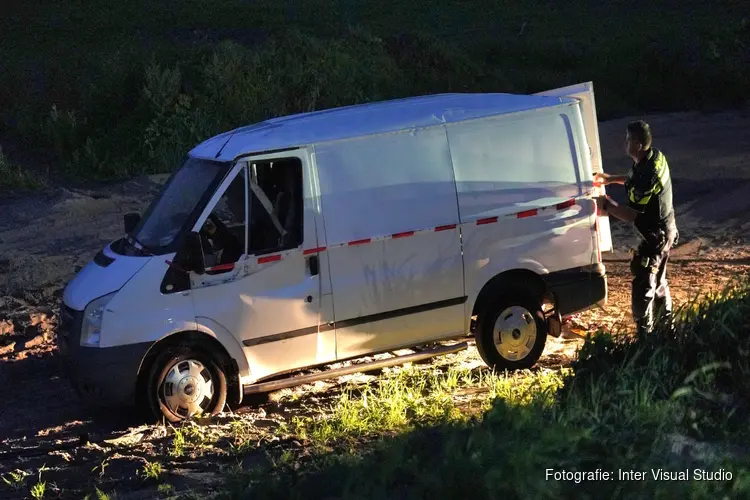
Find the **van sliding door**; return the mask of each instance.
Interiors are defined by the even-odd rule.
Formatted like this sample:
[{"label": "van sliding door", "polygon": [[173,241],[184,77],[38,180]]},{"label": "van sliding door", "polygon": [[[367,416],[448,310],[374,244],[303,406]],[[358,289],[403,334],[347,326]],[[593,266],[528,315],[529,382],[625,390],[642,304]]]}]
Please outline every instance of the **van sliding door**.
[{"label": "van sliding door", "polygon": [[456,193],[447,140],[443,128],[435,128],[374,136],[316,145],[315,156],[319,176],[334,304],[337,358],[341,359],[459,335],[465,332],[463,264]]}]

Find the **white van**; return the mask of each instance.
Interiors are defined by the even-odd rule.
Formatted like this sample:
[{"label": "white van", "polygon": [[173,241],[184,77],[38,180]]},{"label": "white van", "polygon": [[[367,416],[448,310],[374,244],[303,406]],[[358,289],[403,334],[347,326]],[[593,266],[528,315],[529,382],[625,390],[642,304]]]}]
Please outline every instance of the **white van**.
[{"label": "white van", "polygon": [[[548,334],[559,335],[561,318],[606,302],[608,286],[600,252],[610,250],[610,232],[596,212],[593,173],[601,169],[593,91],[590,83],[537,95],[477,94],[434,95],[352,106],[273,119],[211,138],[194,148],[142,216],[125,216],[126,235],[103,249],[64,289],[59,340],[67,375],[85,401],[108,406],[140,402],[156,417],[175,422],[199,414],[215,414],[247,395],[465,349],[472,334],[484,362],[497,370],[532,367],[541,355]],[[413,354],[300,376],[293,372],[404,348],[418,349]],[[423,346],[453,339],[460,342],[431,348]]]}]

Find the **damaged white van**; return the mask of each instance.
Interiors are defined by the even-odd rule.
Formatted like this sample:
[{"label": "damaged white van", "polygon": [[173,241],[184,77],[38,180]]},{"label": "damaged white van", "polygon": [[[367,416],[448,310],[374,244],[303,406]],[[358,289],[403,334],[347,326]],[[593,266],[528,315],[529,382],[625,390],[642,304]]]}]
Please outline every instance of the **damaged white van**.
[{"label": "damaged white van", "polygon": [[[98,405],[143,404],[156,417],[175,422],[200,414],[215,414],[247,395],[466,349],[472,335],[483,361],[498,370],[533,366],[543,352],[547,335],[560,335],[560,318],[607,302],[607,280],[600,253],[611,248],[609,229],[598,215],[593,197],[603,191],[593,186],[593,173],[602,169],[593,92],[590,83],[535,95],[481,94],[434,95],[353,106],[277,118],[220,135],[195,146],[142,216],[130,214],[125,217],[125,236],[104,248],[64,289],[59,340],[66,373],[83,399]],[[415,353],[301,375],[300,370],[407,348]]]}]

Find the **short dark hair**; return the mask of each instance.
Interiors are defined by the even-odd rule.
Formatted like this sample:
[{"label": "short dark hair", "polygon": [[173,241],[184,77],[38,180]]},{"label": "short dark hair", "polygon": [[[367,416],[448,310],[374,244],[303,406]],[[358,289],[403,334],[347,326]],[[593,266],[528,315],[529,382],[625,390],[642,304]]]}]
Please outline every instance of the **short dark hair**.
[{"label": "short dark hair", "polygon": [[643,144],[645,149],[651,148],[652,140],[652,135],[650,126],[644,120],[639,120],[628,123],[627,130],[630,134],[632,138]]}]

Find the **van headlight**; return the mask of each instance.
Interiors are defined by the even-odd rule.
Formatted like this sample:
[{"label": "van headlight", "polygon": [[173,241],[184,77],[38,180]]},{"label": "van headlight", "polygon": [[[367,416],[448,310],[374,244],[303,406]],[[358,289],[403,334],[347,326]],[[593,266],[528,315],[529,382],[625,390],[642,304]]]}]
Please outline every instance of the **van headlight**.
[{"label": "van headlight", "polygon": [[103,315],[105,308],[115,293],[112,293],[98,298],[89,303],[85,308],[80,341],[80,346],[93,347],[98,347],[100,343],[100,338]]}]

